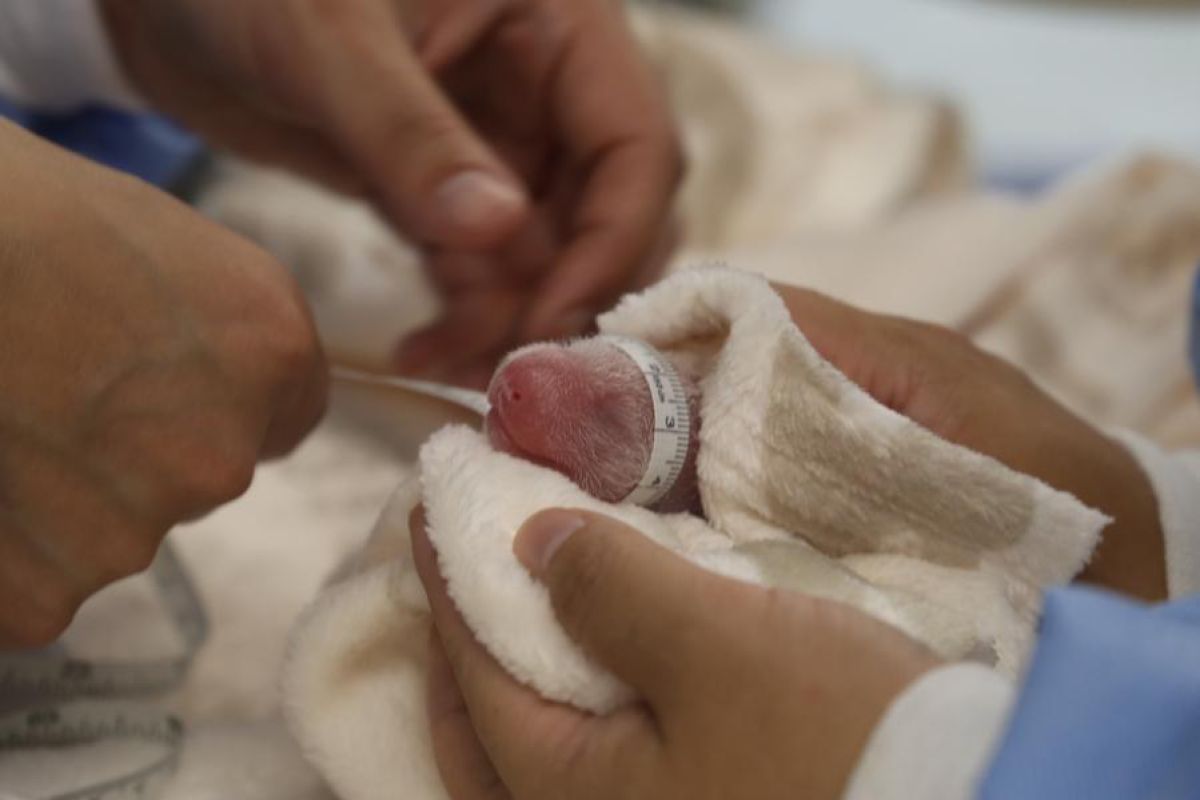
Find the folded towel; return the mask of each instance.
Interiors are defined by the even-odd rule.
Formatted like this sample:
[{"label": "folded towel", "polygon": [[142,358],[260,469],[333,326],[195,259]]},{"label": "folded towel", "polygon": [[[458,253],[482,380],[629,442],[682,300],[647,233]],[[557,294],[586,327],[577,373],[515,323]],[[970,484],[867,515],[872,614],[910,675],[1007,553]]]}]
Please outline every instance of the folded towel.
[{"label": "folded towel", "polygon": [[510,542],[523,521],[541,508],[564,506],[596,510],[619,518],[704,568],[761,585],[785,587],[845,602],[898,626],[948,658],[975,658],[1010,674],[1018,669],[1032,633],[1042,587],[1071,579],[1085,563],[1107,518],[1070,497],[984,456],[950,444],[870,398],[819,356],[791,321],[782,302],[762,279],[724,269],[687,270],[622,303],[599,321],[602,332],[633,337],[699,365],[702,395],[698,471],[705,518],[657,514],[635,506],[607,504],[590,497],[557,473],[491,450],[484,436],[464,427],[443,428],[421,450],[419,484],[407,483],[393,496],[364,552],[338,575],[295,629],[283,683],[290,723],[309,757],[346,800],[403,796],[417,800],[445,797],[433,761],[423,707],[428,610],[409,556],[407,514],[421,499],[450,594],[477,637],[512,674],[549,698],[602,714],[630,700],[630,690],[580,651],[558,625],[545,592],[513,557]]}]

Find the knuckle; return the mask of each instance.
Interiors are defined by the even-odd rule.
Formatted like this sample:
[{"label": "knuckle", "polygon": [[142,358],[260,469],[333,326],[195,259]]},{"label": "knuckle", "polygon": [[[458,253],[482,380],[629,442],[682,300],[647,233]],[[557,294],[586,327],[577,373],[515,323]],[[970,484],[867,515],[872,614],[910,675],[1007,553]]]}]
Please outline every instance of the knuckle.
[{"label": "knuckle", "polygon": [[[165,522],[172,524],[203,514],[242,495],[249,487],[253,477],[256,460],[253,456],[238,452],[236,447],[209,446],[202,444],[196,448],[184,447],[188,452],[181,462],[167,467],[168,471],[160,485],[163,493],[160,506]],[[138,546],[130,546],[129,559],[146,558],[146,553]],[[221,439],[221,434],[215,433],[213,439]]]},{"label": "knuckle", "polygon": [[255,310],[262,316],[263,322],[286,333],[298,331],[307,325],[307,315],[305,301],[290,271],[272,255],[255,246],[248,258],[248,269],[261,278],[259,291],[252,296]]},{"label": "knuckle", "polygon": [[[152,549],[172,525],[198,517],[240,496],[249,488],[257,461],[258,438],[249,431],[246,421],[227,414],[220,414],[219,419],[202,421],[194,430],[181,432],[172,439],[169,446],[155,455],[146,468],[149,491],[144,521],[155,526],[148,530],[144,528],[138,533],[123,533],[121,551],[113,555],[111,565],[115,570],[135,566],[152,557]],[[136,536],[141,537],[139,542],[130,541]]]},{"label": "knuckle", "polygon": [[306,374],[319,359],[320,347],[318,336],[312,318],[302,294],[284,267],[272,257],[258,250],[251,258],[254,272],[268,277],[251,301],[255,330],[254,343],[259,366],[265,368],[267,374],[281,379],[292,379],[298,374]]},{"label": "knuckle", "polygon": [[304,312],[288,314],[282,324],[274,329],[265,344],[269,351],[269,356],[281,380],[291,382],[307,376],[319,360],[320,347],[315,328]]},{"label": "knuckle", "polygon": [[43,585],[36,596],[30,597],[30,607],[27,613],[18,615],[11,622],[11,637],[18,647],[29,648],[43,647],[52,643],[64,632],[73,619],[83,600],[69,589],[65,584]]},{"label": "knuckle", "polygon": [[105,560],[106,572],[103,576],[105,584],[119,579],[142,572],[150,566],[157,552],[159,542],[165,533],[155,535],[141,530],[127,532],[123,535],[110,537],[105,549]]},{"label": "knuckle", "polygon": [[234,499],[242,495],[249,487],[253,479],[255,460],[251,457],[231,452],[225,452],[213,456],[205,460],[185,476],[184,488],[195,498],[196,503],[205,508],[209,508]]}]

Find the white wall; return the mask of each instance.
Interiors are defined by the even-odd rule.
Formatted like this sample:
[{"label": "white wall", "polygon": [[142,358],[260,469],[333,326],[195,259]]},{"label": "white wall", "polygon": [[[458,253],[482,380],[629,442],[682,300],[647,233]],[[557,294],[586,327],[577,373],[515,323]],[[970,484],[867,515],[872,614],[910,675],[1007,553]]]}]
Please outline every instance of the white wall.
[{"label": "white wall", "polygon": [[1136,146],[1158,145],[1200,156],[1200,9],[1148,12],[1082,10],[1078,4],[992,0],[756,0],[757,15],[783,38],[821,48],[855,52],[896,79],[945,90],[967,110],[984,168],[991,173],[1037,171]]}]

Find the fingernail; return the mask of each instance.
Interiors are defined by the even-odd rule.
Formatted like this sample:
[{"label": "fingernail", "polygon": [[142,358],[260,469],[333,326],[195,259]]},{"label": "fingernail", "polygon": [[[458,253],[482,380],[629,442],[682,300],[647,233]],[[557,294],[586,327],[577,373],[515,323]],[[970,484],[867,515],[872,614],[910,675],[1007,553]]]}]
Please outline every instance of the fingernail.
[{"label": "fingernail", "polygon": [[540,575],[547,567],[555,554],[568,538],[586,525],[585,519],[576,512],[557,509],[540,512],[532,517],[523,525],[514,541],[514,551],[519,561],[535,576]]},{"label": "fingernail", "polygon": [[480,170],[472,170],[457,174],[444,181],[435,192],[435,202],[443,212],[455,231],[470,233],[489,233],[499,227],[510,223],[516,214],[520,212],[525,202],[523,194],[514,187],[492,175]]}]

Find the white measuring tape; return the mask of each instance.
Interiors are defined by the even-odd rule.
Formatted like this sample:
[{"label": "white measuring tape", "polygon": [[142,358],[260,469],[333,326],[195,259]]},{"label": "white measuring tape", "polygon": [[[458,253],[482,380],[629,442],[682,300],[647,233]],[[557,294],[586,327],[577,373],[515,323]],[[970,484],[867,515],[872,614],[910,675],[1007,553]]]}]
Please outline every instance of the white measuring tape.
[{"label": "white measuring tape", "polygon": [[156,744],[158,752],[119,776],[52,796],[44,800],[148,800],[158,795],[178,763],[184,728],[178,719],[154,707],[122,698],[160,693],[179,684],[207,633],[207,620],[196,592],[169,544],[164,544],[149,571],[163,605],[185,645],[182,655],[155,660],[94,662],[50,653],[0,654],[0,707],[20,709],[0,716],[0,751],[87,744],[113,739],[129,739]]},{"label": "white measuring tape", "polygon": [[647,507],[655,504],[669,492],[681,475],[691,442],[691,414],[685,387],[676,369],[661,353],[642,341],[626,337],[605,335],[600,337],[617,347],[632,359],[645,378],[652,401],[654,414],[651,451],[642,478],[624,501]]},{"label": "white measuring tape", "polygon": [[183,730],[178,720],[152,707],[123,702],[80,700],[56,706],[35,708],[19,713],[0,717],[0,750],[8,748],[57,747],[85,744],[114,739],[132,739],[156,745],[152,755],[116,777],[54,795],[51,800],[150,800],[158,795],[177,766]]}]

